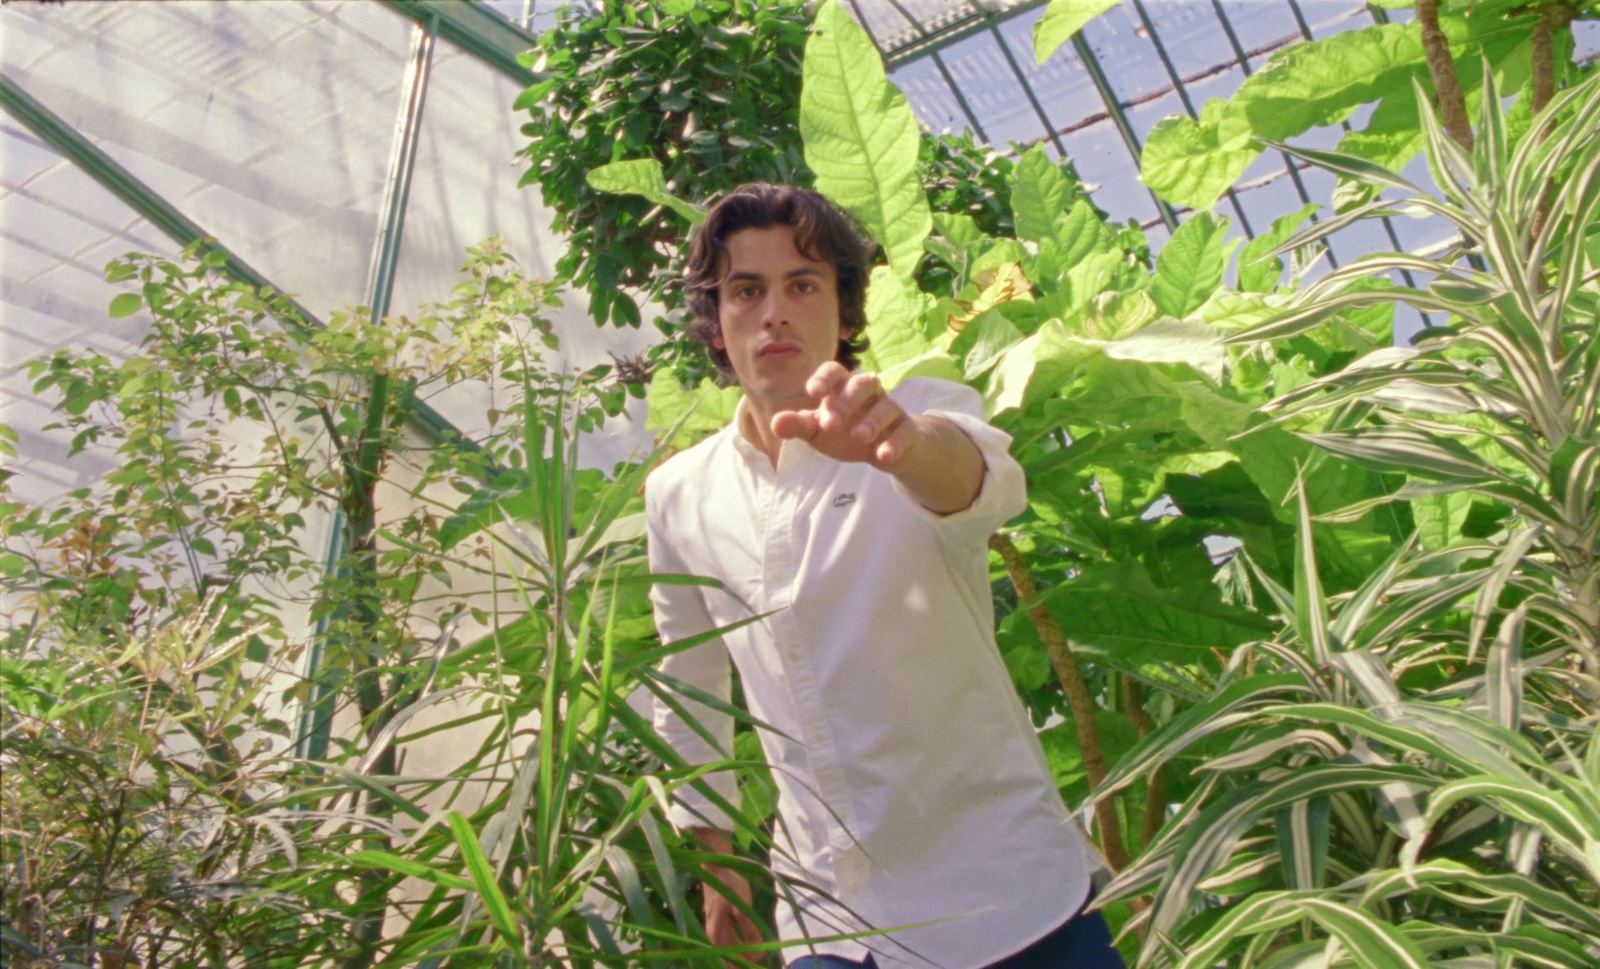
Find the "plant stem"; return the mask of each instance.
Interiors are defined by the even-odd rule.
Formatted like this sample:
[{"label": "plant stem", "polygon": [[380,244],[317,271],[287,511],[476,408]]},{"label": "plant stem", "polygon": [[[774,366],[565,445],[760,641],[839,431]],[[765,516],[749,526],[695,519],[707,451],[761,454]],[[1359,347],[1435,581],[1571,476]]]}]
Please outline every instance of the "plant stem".
[{"label": "plant stem", "polygon": [[1540,8],[1538,20],[1533,28],[1530,40],[1532,77],[1532,89],[1531,114],[1536,117],[1554,96],[1555,84],[1553,41],[1555,34],[1570,23],[1574,15],[1573,9],[1564,3],[1557,2],[1545,5]]},{"label": "plant stem", "polygon": [[[1159,765],[1152,771],[1146,781],[1146,801],[1140,833],[1140,848],[1148,847],[1159,831],[1165,819],[1167,803],[1167,787],[1165,775],[1165,765]],[[1155,725],[1144,708],[1139,682],[1130,676],[1122,676],[1121,680],[1125,712],[1142,740],[1155,730]]]},{"label": "plant stem", "polygon": [[[1567,27],[1573,17],[1573,10],[1564,3],[1551,3],[1540,8],[1539,18],[1533,28],[1530,40],[1532,81],[1531,116],[1536,117],[1555,95],[1555,74],[1553,48],[1553,38],[1558,31]],[[1547,183],[1540,197],[1528,238],[1538,239],[1549,217],[1554,195],[1554,186]],[[1548,137],[1550,129],[1546,128],[1540,138]]]},{"label": "plant stem", "polygon": [[[380,714],[384,706],[378,638],[381,615],[379,602],[375,494],[387,452],[386,413],[389,404],[388,377],[378,373],[370,384],[365,425],[356,443],[353,474],[346,475],[344,500],[350,555],[349,592],[352,607],[351,658],[364,664],[356,679],[356,701],[369,741],[378,738],[383,726]],[[356,949],[343,963],[345,969],[361,969],[374,963],[382,934],[388,901],[387,878],[380,872],[363,870],[359,877],[359,897],[354,922]],[[393,774],[396,767],[392,745],[379,756],[370,773],[381,776]],[[388,802],[369,796],[366,811],[376,816],[386,816],[393,812]],[[368,838],[371,849],[388,850],[388,837],[376,833]]]},{"label": "plant stem", "polygon": [[[1107,773],[1096,721],[1096,709],[1067,638],[1048,608],[1038,602],[1037,588],[1017,546],[1004,535],[997,533],[990,537],[989,546],[1001,555],[1011,582],[1032,623],[1045,644],[1053,666],[1060,680],[1072,714],[1091,793],[1101,787]],[[1130,861],[1113,802],[1105,798],[1095,805],[1096,820],[1099,825],[1103,852],[1112,869],[1119,871]]]},{"label": "plant stem", "polygon": [[1446,37],[1439,24],[1438,14],[1439,0],[1417,0],[1416,9],[1425,55],[1437,102],[1441,120],[1447,132],[1462,148],[1470,151],[1473,146],[1473,138],[1464,98]]}]

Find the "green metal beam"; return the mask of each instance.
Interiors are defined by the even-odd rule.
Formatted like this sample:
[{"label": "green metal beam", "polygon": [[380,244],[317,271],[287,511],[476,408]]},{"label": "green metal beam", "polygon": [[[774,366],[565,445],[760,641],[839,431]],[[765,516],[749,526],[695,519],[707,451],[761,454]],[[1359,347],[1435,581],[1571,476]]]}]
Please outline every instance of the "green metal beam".
[{"label": "green metal beam", "polygon": [[[282,290],[208,233],[61,118],[35,99],[8,77],[0,75],[0,105],[27,129],[102,185],[182,247],[199,240],[210,240],[203,248],[222,252],[227,258],[225,269],[231,277],[260,289]],[[309,310],[291,298],[290,303],[306,324],[319,328],[324,326]]]},{"label": "green metal beam", "polygon": [[483,5],[465,0],[381,0],[392,10],[426,27],[430,19],[436,19],[438,36],[485,62],[524,87],[532,85],[540,77],[519,62],[518,55],[537,46],[537,36]]},{"label": "green metal beam", "polygon": [[374,320],[380,321],[388,315],[398,261],[426,94],[430,78],[437,20],[432,20],[415,28],[397,117],[382,206],[369,274],[369,302]]},{"label": "green metal beam", "polygon": [[1005,60],[1052,143],[1055,147],[1060,158],[1070,158],[1054,124],[1044,109],[1036,94],[1012,53],[1007,42],[998,29],[998,25],[991,20],[987,26],[993,40]]},{"label": "green metal beam", "polygon": [[[1133,5],[1180,100],[1189,116],[1197,121],[1199,116],[1184,82],[1167,52],[1156,25],[1148,13],[1142,0],[1133,0]],[[1255,234],[1241,200],[1231,185],[1225,192],[1233,207],[1242,229],[1247,237],[1254,238]]]},{"label": "green metal beam", "polygon": [[915,41],[885,54],[887,69],[891,71],[930,53],[942,50],[974,35],[988,30],[1045,4],[1049,0],[1025,0],[1000,12],[975,7],[972,12],[926,33]]},{"label": "green metal beam", "polygon": [[[230,277],[259,289],[285,292],[212,235],[10,79],[0,75],[0,105],[23,126],[68,159],[181,246],[204,240],[204,249],[221,252],[227,259],[223,269]],[[414,425],[436,442],[448,435],[465,438],[453,424],[426,404],[419,404]],[[289,301],[297,317],[279,321],[293,327],[323,328],[325,324],[292,296]]]},{"label": "green metal beam", "polygon": [[[1138,166],[1142,153],[1142,147],[1126,115],[1097,58],[1080,32],[1071,37],[1074,49],[1087,70],[1108,112],[1112,118],[1132,158],[1133,163]],[[1152,191],[1150,195],[1155,204],[1159,216],[1170,232],[1176,232],[1179,222],[1171,206]]]},{"label": "green metal beam", "polygon": [[[929,56],[956,100],[970,127],[980,141],[988,143],[988,137],[960,87],[952,76],[938,50],[930,50]],[[889,0],[890,5],[915,28],[921,35],[925,36],[929,33],[914,16],[904,8],[898,0]],[[856,19],[872,38],[875,46],[882,52],[882,48],[876,37],[872,37],[871,32],[856,0],[851,0],[851,5],[856,13]]]},{"label": "green metal beam", "polygon": [[[382,205],[379,216],[368,280],[371,319],[381,322],[388,314],[403,237],[404,224],[439,21],[431,16],[414,28],[393,136]],[[322,669],[326,653],[330,615],[318,618],[306,664],[305,679],[312,684],[312,693],[302,705],[299,734],[296,739],[297,755],[310,760],[323,760],[328,749],[337,686]],[[335,511],[329,535],[326,561],[329,574],[347,574],[341,559],[351,543],[347,533],[349,518],[343,509]],[[388,379],[380,373],[370,381],[368,407],[383,410],[388,391]]]}]

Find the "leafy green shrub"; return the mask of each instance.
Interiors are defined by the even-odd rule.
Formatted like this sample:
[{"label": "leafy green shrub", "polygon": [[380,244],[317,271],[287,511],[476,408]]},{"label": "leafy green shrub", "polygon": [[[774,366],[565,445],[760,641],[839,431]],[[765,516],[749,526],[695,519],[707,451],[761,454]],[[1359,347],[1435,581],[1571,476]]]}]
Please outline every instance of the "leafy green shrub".
[{"label": "leafy green shrub", "polygon": [[514,108],[529,110],[526,184],[536,182],[569,246],[557,269],[589,294],[590,313],[599,324],[641,325],[640,302],[653,301],[672,311],[680,306],[676,253],[683,228],[671,210],[637,197],[612,195],[589,186],[588,170],[610,160],[653,158],[659,163],[669,189],[694,201],[741,182],[808,180],[793,136],[799,100],[800,64],[806,21],[801,0],[754,4],[743,0],[661,0],[640,5],[612,1],[543,34],[532,67],[544,77],[518,97]]},{"label": "leafy green shrub", "polygon": [[[28,365],[40,395],[55,395],[76,447],[111,447],[119,463],[105,482],[38,507],[0,501],[8,640],[4,657],[5,871],[5,960],[277,965],[336,959],[349,966],[455,947],[468,962],[491,950],[536,960],[558,926],[576,962],[620,944],[658,948],[696,944],[674,873],[700,865],[704,853],[663,828],[654,815],[673,785],[697,782],[623,701],[649,675],[634,668],[657,646],[644,595],[639,490],[647,464],[623,466],[616,481],[576,465],[577,435],[619,411],[627,393],[604,368],[565,377],[541,366],[554,287],[525,277],[493,242],[472,249],[452,299],[375,325],[359,312],[334,315],[326,329],[305,328],[286,299],[226,280],[195,250],[178,262],[134,255],[111,263],[108,277],[140,286],[111,302],[119,316],[147,306],[154,322],[138,353],[123,362],[67,351]],[[473,441],[448,432],[417,443],[424,400],[444,388],[475,384],[491,404]],[[484,728],[435,778],[406,779],[399,751],[445,728]],[[315,529],[339,510],[345,553],[324,565]],[[303,761],[289,757],[283,711],[300,705]],[[309,643],[322,652],[314,680],[296,675]],[[465,706],[442,726],[417,727],[419,713],[449,710]],[[299,604],[320,624],[307,636],[291,612]],[[649,933],[674,924],[671,942]]]},{"label": "leafy green shrub", "polygon": [[[1154,889],[1142,961],[1183,965],[1278,965],[1341,951],[1371,966],[1469,963],[1592,966],[1600,951],[1600,753],[1594,740],[1600,620],[1600,418],[1594,403],[1600,348],[1600,261],[1594,241],[1600,202],[1600,78],[1592,78],[1555,98],[1518,144],[1511,143],[1494,85],[1486,85],[1473,149],[1460,148],[1421,97],[1421,130],[1441,199],[1358,157],[1285,149],[1391,197],[1356,208],[1342,222],[1414,207],[1453,222],[1464,244],[1441,259],[1382,253],[1363,257],[1304,288],[1281,312],[1235,340],[1284,339],[1312,331],[1340,310],[1396,299],[1447,317],[1410,348],[1380,348],[1273,401],[1274,420],[1291,423],[1322,411],[1336,415],[1330,426],[1303,436],[1323,450],[1404,479],[1402,487],[1359,508],[1324,508],[1326,521],[1403,499],[1434,503],[1421,554],[1405,548],[1348,596],[1325,597],[1315,555],[1310,498],[1302,487],[1294,590],[1271,590],[1289,625],[1284,635],[1236,653],[1216,691],[1129,755],[1101,794],[1197,744],[1202,781],[1151,847],[1107,892],[1112,899]],[[1399,266],[1428,279],[1425,287],[1365,291],[1357,280]],[[1332,231],[1325,223],[1284,243],[1290,248]]]},{"label": "leafy green shrub", "polygon": [[44,641],[51,619],[9,629],[0,657],[0,709],[5,779],[0,795],[0,891],[7,920],[0,952],[17,965],[192,966],[245,959],[257,964],[291,965],[331,954],[344,930],[340,899],[330,891],[302,891],[289,885],[294,868],[330,845],[298,818],[295,793],[304,787],[303,768],[286,754],[288,728],[271,714],[271,668],[244,661],[256,627],[230,627],[222,600],[214,595],[185,618],[151,623],[110,650]]}]

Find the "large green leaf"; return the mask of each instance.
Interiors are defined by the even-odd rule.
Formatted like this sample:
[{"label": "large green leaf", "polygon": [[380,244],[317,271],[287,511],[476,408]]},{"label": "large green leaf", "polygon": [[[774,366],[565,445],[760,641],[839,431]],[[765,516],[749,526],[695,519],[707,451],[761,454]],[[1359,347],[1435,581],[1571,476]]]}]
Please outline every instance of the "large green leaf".
[{"label": "large green leaf", "polygon": [[1176,319],[1159,319],[1126,335],[1110,341],[1086,341],[1101,348],[1108,358],[1135,362],[1182,365],[1217,382],[1221,381],[1226,359],[1219,332],[1200,322]]},{"label": "large green leaf", "polygon": [[1116,5],[1121,0],[1051,0],[1048,8],[1035,24],[1033,34],[1036,62],[1042,66],[1054,52],[1093,19]]},{"label": "large green leaf", "polygon": [[1193,313],[1214,293],[1221,282],[1227,261],[1224,245],[1229,221],[1201,211],[1193,215],[1180,226],[1158,256],[1150,293],[1162,314],[1182,319]]},{"label": "large green leaf", "polygon": [[817,174],[816,188],[853,213],[882,245],[896,274],[909,278],[923,254],[923,242],[933,227],[929,207],[918,174],[919,136],[917,122],[903,95],[885,76],[881,57],[870,39],[835,0],[828,0],[818,12],[812,35],[806,45],[800,118],[806,163]]},{"label": "large green leaf", "polygon": [[705,209],[672,195],[667,188],[661,163],[653,158],[614,162],[589,171],[586,177],[588,184],[595,189],[616,194],[631,194],[641,196],[656,204],[668,207],[692,224],[697,225],[706,217]]},{"label": "large green leaf", "polygon": [[710,378],[704,379],[699,388],[691,391],[681,387],[671,370],[663,368],[655,373],[647,390],[646,398],[648,407],[646,430],[669,432],[683,421],[672,444],[682,447],[726,425],[733,417],[740,395],[737,385],[719,389]]},{"label": "large green leaf", "polygon": [[1016,233],[1019,238],[1039,241],[1052,237],[1056,219],[1067,210],[1075,195],[1073,182],[1046,153],[1043,145],[1036,145],[1024,154],[1013,171],[1011,202]]},{"label": "large green leaf", "polygon": [[[1413,24],[1395,23],[1342,32],[1279,50],[1264,68],[1248,78],[1228,102],[1208,101],[1198,122],[1183,118],[1168,118],[1153,128],[1142,153],[1142,177],[1146,184],[1165,200],[1208,210],[1260,153],[1252,138],[1280,141],[1317,127],[1342,122],[1359,106],[1405,91],[1414,77],[1427,75],[1419,29]],[[1460,16],[1444,14],[1440,21],[1454,52],[1480,48],[1497,55],[1507,43],[1526,36],[1531,21],[1528,17]]]},{"label": "large green leaf", "polygon": [[1224,602],[1216,586],[1207,579],[1171,588],[1155,586],[1145,568],[1134,560],[1086,567],[1077,577],[1050,592],[1047,602],[1069,631],[1077,648],[1085,655],[1120,668],[1135,668],[1143,662],[1167,662],[1178,665],[1196,662],[1209,655],[1212,648],[1226,650],[1238,644],[1270,635],[1277,625],[1258,613]]},{"label": "large green leaf", "polygon": [[1252,134],[1248,121],[1238,113],[1231,113],[1227,103],[1211,98],[1203,107],[1198,121],[1182,116],[1166,117],[1152,129],[1141,152],[1141,180],[1164,200],[1203,211],[1210,209],[1260,153],[1251,143]]},{"label": "large green leaf", "polygon": [[986,397],[986,408],[992,417],[1022,409],[1053,392],[1084,362],[1100,353],[1099,349],[1071,335],[1059,320],[1050,320],[1034,333],[1007,350],[991,374]]}]

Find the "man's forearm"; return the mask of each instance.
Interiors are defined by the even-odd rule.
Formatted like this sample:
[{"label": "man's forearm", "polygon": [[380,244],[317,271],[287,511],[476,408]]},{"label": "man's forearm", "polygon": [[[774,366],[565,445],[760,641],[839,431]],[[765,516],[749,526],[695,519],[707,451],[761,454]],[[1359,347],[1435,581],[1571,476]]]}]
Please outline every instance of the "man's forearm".
[{"label": "man's forearm", "polygon": [[908,415],[906,420],[917,424],[921,432],[917,444],[890,471],[923,506],[939,514],[951,514],[968,508],[977,498],[981,490],[985,467],[984,459],[976,444],[953,422],[938,417],[923,415]]}]

